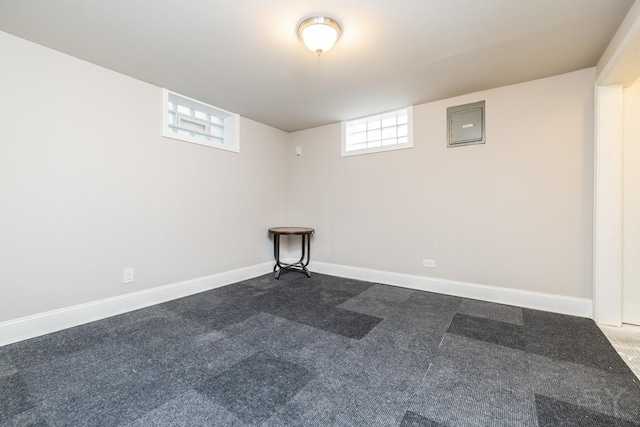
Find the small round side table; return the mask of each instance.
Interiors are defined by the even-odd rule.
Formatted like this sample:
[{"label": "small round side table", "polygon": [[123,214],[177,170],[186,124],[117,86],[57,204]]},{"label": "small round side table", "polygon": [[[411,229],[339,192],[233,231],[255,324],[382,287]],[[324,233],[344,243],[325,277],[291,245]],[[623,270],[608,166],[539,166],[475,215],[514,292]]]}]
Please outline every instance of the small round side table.
[{"label": "small round side table", "polygon": [[[309,278],[311,275],[307,268],[310,258],[310,236],[316,231],[312,228],[302,227],[273,227],[268,230],[274,237],[274,256],[276,263],[273,269],[276,279],[278,279],[282,270],[289,270],[303,272]],[[282,264],[279,258],[280,244],[280,235],[300,235],[302,239],[302,253],[300,258],[297,262],[290,264]]]}]

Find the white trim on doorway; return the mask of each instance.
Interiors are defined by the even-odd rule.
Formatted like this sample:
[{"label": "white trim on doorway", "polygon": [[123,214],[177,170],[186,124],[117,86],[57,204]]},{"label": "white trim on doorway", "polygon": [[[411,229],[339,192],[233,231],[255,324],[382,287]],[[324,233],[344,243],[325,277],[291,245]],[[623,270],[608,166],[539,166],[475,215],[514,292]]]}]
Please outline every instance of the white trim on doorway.
[{"label": "white trim on doorway", "polygon": [[622,281],[623,262],[622,257],[622,208],[623,110],[623,88],[633,83],[640,75],[640,59],[637,54],[640,44],[640,1],[636,1],[631,7],[624,20],[597,64],[597,71],[595,91],[594,168],[594,222],[593,317],[599,323],[619,326],[622,321],[623,300]]}]

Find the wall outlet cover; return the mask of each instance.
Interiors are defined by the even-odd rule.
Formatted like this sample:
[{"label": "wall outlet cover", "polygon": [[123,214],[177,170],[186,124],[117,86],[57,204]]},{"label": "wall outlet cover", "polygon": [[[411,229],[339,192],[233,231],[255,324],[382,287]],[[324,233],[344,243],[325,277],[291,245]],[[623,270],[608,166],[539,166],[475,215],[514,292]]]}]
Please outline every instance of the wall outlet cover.
[{"label": "wall outlet cover", "polygon": [[125,268],[123,274],[123,283],[125,284],[134,282],[134,268]]}]

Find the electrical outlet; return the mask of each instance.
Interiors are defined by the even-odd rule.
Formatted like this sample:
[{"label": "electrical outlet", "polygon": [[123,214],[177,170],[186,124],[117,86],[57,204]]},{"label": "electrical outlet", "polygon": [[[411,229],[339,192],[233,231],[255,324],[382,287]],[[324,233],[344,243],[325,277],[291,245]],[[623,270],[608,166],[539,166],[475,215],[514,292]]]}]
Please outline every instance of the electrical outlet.
[{"label": "electrical outlet", "polygon": [[436,266],[436,262],[435,260],[427,259],[423,259],[423,267],[430,268],[435,268]]},{"label": "electrical outlet", "polygon": [[134,268],[126,268],[124,269],[123,278],[123,283],[125,284],[134,282]]}]

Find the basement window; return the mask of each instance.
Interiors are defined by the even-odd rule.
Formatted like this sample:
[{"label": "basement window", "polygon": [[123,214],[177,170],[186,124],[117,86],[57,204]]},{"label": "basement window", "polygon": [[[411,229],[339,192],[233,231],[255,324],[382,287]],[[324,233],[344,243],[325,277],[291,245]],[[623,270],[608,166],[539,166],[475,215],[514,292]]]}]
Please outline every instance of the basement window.
[{"label": "basement window", "polygon": [[413,147],[412,133],[412,106],[402,109],[378,114],[353,120],[342,122],[342,156],[347,156],[403,149]]},{"label": "basement window", "polygon": [[162,135],[165,137],[239,153],[239,115],[212,106],[167,90],[163,88],[163,128]]}]

